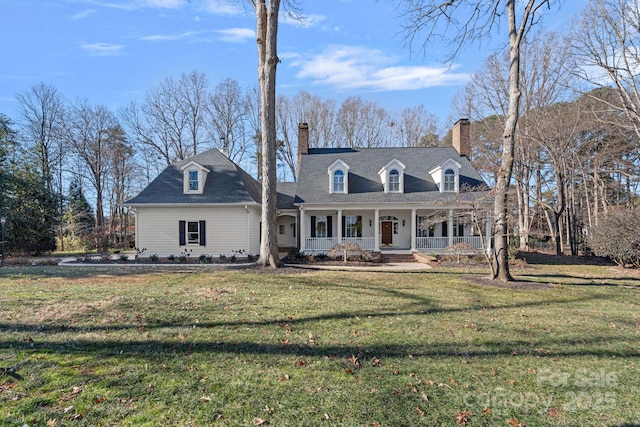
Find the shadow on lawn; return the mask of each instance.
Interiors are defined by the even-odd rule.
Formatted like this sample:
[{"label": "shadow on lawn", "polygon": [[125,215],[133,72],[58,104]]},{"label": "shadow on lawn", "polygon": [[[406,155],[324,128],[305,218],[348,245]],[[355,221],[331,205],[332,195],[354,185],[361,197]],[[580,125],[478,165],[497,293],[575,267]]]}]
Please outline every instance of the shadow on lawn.
[{"label": "shadow on lawn", "polygon": [[[608,357],[640,357],[640,352],[631,348],[624,352],[608,350],[617,341],[624,340],[607,336],[591,336],[572,339],[545,337],[543,344],[533,340],[509,339],[482,340],[478,345],[470,341],[422,344],[381,343],[367,346],[335,343],[329,345],[288,343],[274,338],[265,338],[265,342],[243,340],[240,334],[237,340],[229,339],[229,329],[258,328],[271,326],[278,328],[286,324],[290,329],[305,330],[306,324],[334,320],[390,318],[420,315],[440,315],[449,313],[517,309],[542,305],[559,304],[570,306],[575,303],[604,298],[598,294],[580,298],[531,300],[518,303],[489,305],[476,302],[469,306],[448,308],[436,307],[430,299],[399,290],[381,287],[345,285],[334,283],[322,283],[322,288],[332,288],[364,293],[371,297],[381,297],[382,293],[389,297],[407,301],[406,304],[393,305],[387,310],[357,310],[324,314],[299,318],[282,317],[262,320],[247,320],[198,323],[196,328],[187,317],[170,321],[145,317],[144,329],[139,323],[117,324],[93,326],[74,325],[71,319],[56,319],[57,325],[15,324],[0,324],[0,331],[24,335],[28,340],[0,339],[0,349],[23,349],[27,352],[65,354],[88,354],[107,357],[132,356],[158,360],[164,356],[172,357],[194,353],[272,355],[337,358],[355,355],[364,361],[368,358],[443,357],[478,358],[492,356],[515,356],[524,355],[540,357],[583,356]],[[82,339],[83,334],[105,332],[116,335],[139,334],[140,339],[93,339]],[[179,339],[177,331],[167,332],[168,328],[194,328],[195,333]],[[79,339],[63,340],[52,336],[48,339],[48,334],[77,334]],[[147,338],[152,334],[171,334],[167,339]],[[601,342],[603,349],[593,347]],[[30,339],[30,335],[36,337],[35,342]],[[541,344],[547,348],[540,349]]]},{"label": "shadow on lawn", "polygon": [[570,283],[562,283],[568,286],[615,286],[613,287],[624,286],[635,287],[640,288],[640,279],[631,277],[584,277],[575,275],[561,274],[550,274],[540,273],[538,274],[528,273],[518,274],[518,277],[531,278],[536,278],[535,282],[542,283],[556,284],[559,283],[558,279],[565,279],[570,280]]}]

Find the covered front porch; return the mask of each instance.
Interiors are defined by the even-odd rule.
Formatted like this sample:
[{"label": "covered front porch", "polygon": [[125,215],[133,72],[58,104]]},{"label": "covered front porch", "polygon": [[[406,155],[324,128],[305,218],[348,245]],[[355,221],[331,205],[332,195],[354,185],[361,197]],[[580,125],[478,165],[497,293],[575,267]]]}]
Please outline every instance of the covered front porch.
[{"label": "covered front porch", "polygon": [[491,225],[488,219],[482,225],[482,234],[478,228],[478,221],[474,221],[474,214],[471,210],[458,207],[434,208],[415,207],[409,208],[368,208],[348,209],[300,207],[300,252],[323,253],[340,243],[352,243],[371,251],[418,251],[428,253],[440,253],[456,245],[465,246],[472,251],[483,251],[482,239],[485,238],[485,249],[490,250],[490,240],[482,236],[490,236]]}]

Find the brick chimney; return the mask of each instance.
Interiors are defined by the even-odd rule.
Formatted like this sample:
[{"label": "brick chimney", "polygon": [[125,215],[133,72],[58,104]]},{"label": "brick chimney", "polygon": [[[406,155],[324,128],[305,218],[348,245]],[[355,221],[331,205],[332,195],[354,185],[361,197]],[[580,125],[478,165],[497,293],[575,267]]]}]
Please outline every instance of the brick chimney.
[{"label": "brick chimney", "polygon": [[471,160],[471,152],[470,129],[470,120],[462,118],[458,120],[454,125],[452,131],[452,144],[461,156],[464,156]]},{"label": "brick chimney", "polygon": [[298,174],[299,172],[302,159],[302,155],[308,154],[309,146],[309,127],[307,123],[299,123],[298,132]]}]

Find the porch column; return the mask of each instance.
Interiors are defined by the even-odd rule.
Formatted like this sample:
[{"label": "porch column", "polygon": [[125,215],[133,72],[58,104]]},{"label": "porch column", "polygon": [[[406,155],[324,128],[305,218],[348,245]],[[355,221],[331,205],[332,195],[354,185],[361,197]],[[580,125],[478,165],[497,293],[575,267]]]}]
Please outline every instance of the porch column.
[{"label": "porch column", "polygon": [[448,246],[452,246],[453,245],[454,237],[454,232],[453,234],[454,229],[453,218],[454,218],[453,213],[453,209],[449,209],[448,214],[448,219],[447,223],[448,231]]},{"label": "porch column", "polygon": [[342,223],[342,209],[338,209],[337,214],[337,222],[338,222],[337,226],[338,238],[338,244],[342,243],[343,236]]},{"label": "porch column", "polygon": [[300,253],[302,253],[306,250],[305,246],[306,240],[306,225],[305,227],[306,221],[306,217],[305,212],[303,207],[301,207],[299,212],[300,218],[299,231],[298,235],[300,240]]},{"label": "porch column", "polygon": [[379,250],[380,252],[380,245],[379,224],[379,209],[375,209],[374,222],[374,250],[378,252]]},{"label": "porch column", "polygon": [[416,210],[414,207],[411,211],[411,239],[410,250],[415,252],[416,248]]}]

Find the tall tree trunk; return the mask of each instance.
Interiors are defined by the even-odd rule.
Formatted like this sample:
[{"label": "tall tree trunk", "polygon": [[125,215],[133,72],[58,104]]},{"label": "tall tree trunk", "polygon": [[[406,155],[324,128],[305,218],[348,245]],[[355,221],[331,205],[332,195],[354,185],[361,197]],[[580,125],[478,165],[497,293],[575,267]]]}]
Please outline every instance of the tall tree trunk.
[{"label": "tall tree trunk", "polygon": [[[509,71],[509,105],[503,135],[501,165],[497,175],[494,204],[495,227],[494,242],[495,247],[493,277],[502,281],[513,281],[509,268],[508,242],[507,238],[508,224],[507,210],[508,204],[508,191],[513,169],[515,140],[515,135],[519,113],[521,93],[520,88],[520,45],[523,35],[522,28],[519,32],[516,23],[516,0],[508,0],[507,5],[508,13],[510,66]],[[526,14],[522,25],[529,19]],[[531,0],[527,7],[531,10]]]},{"label": "tall tree trunk", "polygon": [[267,7],[266,0],[259,0],[255,3],[256,13],[256,29],[258,52],[258,72],[261,102],[260,107],[262,159],[262,223],[259,265],[275,267],[279,266],[276,228],[276,122],[275,118],[276,104],[276,68],[279,61],[277,54],[277,42],[278,20],[280,0],[270,0]]}]

